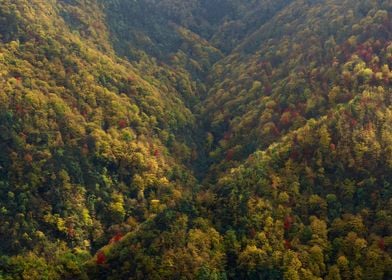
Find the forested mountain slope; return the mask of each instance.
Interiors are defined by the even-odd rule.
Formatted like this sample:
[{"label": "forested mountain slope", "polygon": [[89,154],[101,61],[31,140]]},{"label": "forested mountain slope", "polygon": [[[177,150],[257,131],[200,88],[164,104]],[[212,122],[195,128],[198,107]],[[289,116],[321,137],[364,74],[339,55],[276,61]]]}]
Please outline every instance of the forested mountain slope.
[{"label": "forested mountain slope", "polygon": [[[2,254],[14,254],[32,251],[39,255],[53,256],[71,248],[78,248],[82,257],[93,248],[98,248],[123,229],[127,231],[165,205],[174,203],[186,194],[195,181],[182,163],[187,160],[188,146],[181,140],[176,140],[177,135],[193,128],[195,120],[174,85],[182,79],[181,74],[172,73],[171,82],[158,81],[154,77],[140,74],[139,70],[126,61],[115,56],[105,33],[104,22],[89,22],[103,16],[96,2],[75,5],[48,1],[3,1],[1,5],[2,31],[1,58],[1,150],[0,154],[1,220]],[[71,13],[80,14],[79,20],[73,19],[78,29],[66,23]],[[192,85],[186,85],[190,92],[194,90]],[[94,18],[88,16],[94,12]]]},{"label": "forested mountain slope", "polygon": [[345,103],[368,87],[379,86],[389,86],[389,53],[392,28],[389,14],[386,9],[391,7],[387,0],[381,3],[362,1],[340,1],[318,2],[306,1],[301,5],[295,2],[288,6],[272,20],[263,25],[240,45],[233,53],[215,65],[210,78],[214,82],[204,103],[202,111],[206,115],[216,142],[220,141],[212,155],[220,162],[228,153],[235,159],[242,159],[259,148],[264,148],[285,135],[288,131],[301,127],[311,118],[317,118],[335,109],[338,104]]},{"label": "forested mountain slope", "polygon": [[392,180],[391,176],[392,156],[392,2],[385,0],[308,1],[304,0],[183,0],[2,0],[0,6],[0,225],[0,279],[388,279],[392,278]]}]

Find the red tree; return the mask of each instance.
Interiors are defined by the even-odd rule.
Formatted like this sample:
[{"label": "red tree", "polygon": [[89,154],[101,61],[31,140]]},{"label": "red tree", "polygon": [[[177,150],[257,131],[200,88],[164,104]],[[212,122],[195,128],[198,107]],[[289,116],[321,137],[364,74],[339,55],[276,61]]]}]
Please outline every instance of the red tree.
[{"label": "red tree", "polygon": [[101,251],[100,250],[97,254],[97,256],[96,263],[100,265],[104,264],[106,262],[106,258],[105,254]]}]

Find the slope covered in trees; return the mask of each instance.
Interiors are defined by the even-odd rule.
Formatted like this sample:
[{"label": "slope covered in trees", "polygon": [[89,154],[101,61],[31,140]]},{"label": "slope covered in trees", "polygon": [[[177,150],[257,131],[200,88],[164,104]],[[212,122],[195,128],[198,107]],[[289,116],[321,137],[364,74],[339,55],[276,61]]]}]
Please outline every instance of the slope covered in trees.
[{"label": "slope covered in trees", "polygon": [[392,279],[392,126],[392,4],[388,1],[224,0],[52,0],[5,0],[0,2],[0,237],[0,279],[381,279]]}]

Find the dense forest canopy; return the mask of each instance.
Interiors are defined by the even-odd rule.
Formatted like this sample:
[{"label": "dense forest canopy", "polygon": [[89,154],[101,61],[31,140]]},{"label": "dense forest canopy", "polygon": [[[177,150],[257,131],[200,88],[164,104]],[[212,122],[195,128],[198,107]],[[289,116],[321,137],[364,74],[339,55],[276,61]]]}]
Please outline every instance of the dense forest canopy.
[{"label": "dense forest canopy", "polygon": [[0,279],[230,279],[347,280],[356,279],[383,280],[392,278],[392,1],[385,0],[0,0]]}]

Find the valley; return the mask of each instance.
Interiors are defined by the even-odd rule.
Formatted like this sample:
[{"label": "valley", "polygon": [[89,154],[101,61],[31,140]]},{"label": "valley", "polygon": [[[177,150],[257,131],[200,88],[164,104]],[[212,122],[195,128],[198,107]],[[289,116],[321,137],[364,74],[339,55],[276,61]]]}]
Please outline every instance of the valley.
[{"label": "valley", "polygon": [[0,4],[0,241],[0,279],[290,279],[344,279],[390,279],[392,275],[392,6],[391,1],[347,0],[243,0],[2,0]]}]

